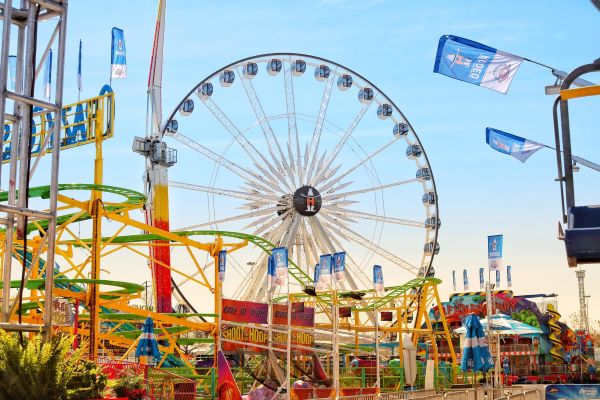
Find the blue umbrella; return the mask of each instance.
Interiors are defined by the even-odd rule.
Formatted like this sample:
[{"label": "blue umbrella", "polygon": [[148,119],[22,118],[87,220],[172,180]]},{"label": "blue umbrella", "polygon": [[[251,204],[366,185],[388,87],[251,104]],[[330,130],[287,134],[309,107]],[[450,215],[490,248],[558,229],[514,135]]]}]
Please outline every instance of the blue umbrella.
[{"label": "blue umbrella", "polygon": [[466,328],[465,345],[462,355],[461,366],[461,371],[465,371],[469,370],[486,372],[494,367],[494,363],[490,353],[482,326],[478,318],[474,313],[467,316],[463,326]]},{"label": "blue umbrella", "polygon": [[135,357],[146,356],[151,356],[155,359],[161,358],[159,353],[158,344],[154,334],[153,321],[149,316],[145,321],[142,326],[142,332],[140,336],[136,350]]}]

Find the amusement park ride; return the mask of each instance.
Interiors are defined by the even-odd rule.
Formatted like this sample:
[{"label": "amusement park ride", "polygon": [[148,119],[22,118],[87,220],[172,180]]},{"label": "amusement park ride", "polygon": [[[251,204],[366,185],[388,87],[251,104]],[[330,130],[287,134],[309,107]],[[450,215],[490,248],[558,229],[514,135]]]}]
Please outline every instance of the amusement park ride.
[{"label": "amusement park ride", "polygon": [[[198,373],[182,345],[212,344],[211,355],[221,378],[223,350],[230,359],[242,351],[241,361],[265,359],[251,371],[254,378],[260,369],[275,382],[274,390],[290,392],[291,381],[309,374],[303,366],[311,358],[315,383],[340,393],[344,389],[337,359],[341,353],[366,352],[385,343],[402,353],[407,344],[424,346],[439,378],[439,347],[444,347],[451,366],[457,361],[433,269],[440,223],[434,176],[422,143],[400,109],[377,86],[353,70],[323,58],[297,53],[262,54],[236,61],[202,79],[188,91],[163,124],[161,99],[165,1],[160,1],[148,85],[151,112],[145,137],[135,137],[132,150],[145,157],[144,192],[105,185],[103,173],[103,142],[115,136],[115,93],[107,84],[98,96],[63,107],[62,91],[67,2],[24,0],[20,9],[5,0],[2,17],[17,27],[17,73],[14,91],[6,87],[11,24],[4,24],[0,69],[0,120],[6,129],[1,144],[4,165],[9,165],[8,189],[0,194],[2,267],[2,329],[34,332],[42,328],[47,336],[64,329],[89,342],[89,357],[131,358],[140,337],[140,323],[149,316],[154,320],[161,354],[155,362],[158,367],[186,367],[190,375]],[[145,288],[139,284],[103,278],[107,258],[128,252],[148,265],[154,288],[154,310],[133,306]],[[56,16],[60,17],[46,50],[58,36],[58,56],[54,102],[36,98],[36,77],[49,51],[36,55],[37,24]],[[65,184],[58,183],[59,152],[84,145],[94,146],[93,183]],[[312,278],[321,255],[346,252],[346,279],[319,291]],[[187,225],[173,230],[169,217],[169,188],[189,189],[186,200],[195,210],[185,216]],[[289,271],[287,285],[272,287],[267,278],[269,257],[275,248],[287,248]],[[374,263],[382,264],[391,282],[381,291],[375,291],[369,274]],[[267,309],[253,321],[230,310]],[[333,379],[316,372],[324,359],[330,359]],[[218,266],[223,249],[230,269],[224,282]],[[286,376],[277,378],[275,364],[285,356]],[[208,210],[197,208],[200,195],[207,199]],[[173,301],[185,306],[190,312],[175,312]],[[50,185],[31,185],[35,173],[35,183],[47,177]],[[380,390],[379,367],[376,379],[368,384]],[[42,167],[46,153],[52,159],[45,171]],[[167,140],[177,143],[179,154],[167,145]],[[312,313],[308,323],[294,321]],[[144,222],[134,218],[143,212]]]},{"label": "amusement park ride", "polygon": [[[214,343],[213,355],[222,347],[261,348],[260,343],[241,343],[226,332],[235,327],[235,321],[225,319],[221,305],[229,301],[267,303],[272,307],[287,303],[288,324],[257,324],[255,329],[288,335],[283,351],[294,364],[307,355],[326,353],[333,357],[344,351],[363,351],[366,344],[395,341],[402,352],[404,336],[429,345],[436,365],[439,338],[453,349],[447,324],[432,325],[427,309],[440,303],[432,265],[439,248],[437,237],[439,224],[437,197],[433,175],[423,145],[398,107],[370,81],[338,63],[305,54],[275,53],[246,58],[230,64],[203,79],[187,93],[164,124],[162,120],[161,90],[165,3],[160,1],[148,89],[152,113],[145,138],[135,138],[132,150],[146,157],[145,193],[105,185],[103,173],[103,142],[115,136],[115,93],[107,84],[98,96],[66,106],[62,104],[63,69],[67,4],[59,1],[25,1],[20,9],[5,1],[2,16],[18,28],[17,72],[15,90],[7,90],[10,23],[4,24],[0,77],[0,119],[5,127],[2,145],[3,165],[10,165],[8,190],[1,193],[3,275],[2,329],[34,332],[42,327],[48,336],[59,330],[69,331],[88,342],[90,357],[106,356],[124,360],[131,356],[140,335],[139,322],[150,316],[156,325],[161,354],[156,365],[186,367],[194,375],[193,362],[182,349],[183,344]],[[133,306],[145,287],[138,284],[102,278],[106,257],[130,251],[150,267],[154,289],[154,311]],[[209,197],[209,212],[194,214],[195,225],[174,230],[170,228],[168,186],[199,191]],[[93,184],[59,184],[58,163],[61,151],[85,145],[94,146]],[[315,291],[312,275],[321,254],[346,251],[346,278],[337,290]],[[170,180],[167,171],[177,162],[177,154],[164,140],[175,140],[194,153],[179,158],[183,161],[198,160],[201,170],[213,171],[206,185]],[[57,36],[59,45],[54,103],[36,98],[36,78]],[[274,247],[286,248],[289,255],[289,289],[268,289],[267,260]],[[291,303],[314,311],[308,343],[297,356],[292,322]],[[226,250],[230,265],[248,267],[234,292],[220,280],[218,266],[221,251]],[[57,27],[41,57],[35,53],[36,25],[58,15]],[[368,275],[373,262],[383,263],[396,284],[376,292]],[[193,298],[201,289],[214,298],[214,308],[205,313]],[[287,379],[277,385],[288,388],[297,372],[288,367]],[[191,313],[176,313],[171,299],[187,306]],[[282,348],[269,341],[262,351],[282,353]],[[49,172],[49,185],[32,186],[33,175],[39,182]],[[46,153],[53,158],[49,168],[42,168]],[[237,206],[247,212],[235,215],[226,214]],[[403,244],[388,239],[401,231]],[[212,142],[230,137],[225,147]],[[134,217],[139,210],[145,214],[143,223]],[[386,312],[393,317],[382,322],[380,312]],[[17,263],[22,278],[14,279]],[[338,317],[339,308],[350,314]],[[422,215],[410,220],[402,215]],[[329,383],[340,391],[339,382]]]}]

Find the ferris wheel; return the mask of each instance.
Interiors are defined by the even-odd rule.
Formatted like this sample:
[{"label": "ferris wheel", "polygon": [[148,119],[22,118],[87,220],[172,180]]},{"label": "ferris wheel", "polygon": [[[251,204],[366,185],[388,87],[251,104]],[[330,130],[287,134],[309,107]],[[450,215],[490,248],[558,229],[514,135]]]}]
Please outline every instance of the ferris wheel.
[{"label": "ferris wheel", "polygon": [[[432,262],[439,249],[437,239],[440,223],[434,178],[424,147],[408,121],[391,99],[363,76],[337,63],[310,55],[290,53],[274,53],[249,57],[229,64],[202,80],[184,96],[164,125],[164,138],[178,149],[178,164],[169,170],[171,209],[178,210],[172,218],[174,230],[210,229],[243,232],[263,237],[276,246],[287,247],[290,259],[311,278],[321,255],[345,250],[347,277],[343,289],[372,288],[372,265],[383,265],[387,285],[403,283],[415,277],[433,274]],[[224,287],[226,295],[240,299],[263,300],[266,292],[267,254],[250,246],[227,260],[235,276]]]}]

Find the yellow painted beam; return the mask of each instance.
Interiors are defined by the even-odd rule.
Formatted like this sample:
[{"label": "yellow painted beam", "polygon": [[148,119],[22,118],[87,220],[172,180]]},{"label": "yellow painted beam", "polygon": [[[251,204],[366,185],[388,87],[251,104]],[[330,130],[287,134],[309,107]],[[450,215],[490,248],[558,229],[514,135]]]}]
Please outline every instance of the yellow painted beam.
[{"label": "yellow painted beam", "polygon": [[562,90],[561,89],[560,94],[561,100],[567,100],[576,98],[600,95],[600,85],[591,86]]}]

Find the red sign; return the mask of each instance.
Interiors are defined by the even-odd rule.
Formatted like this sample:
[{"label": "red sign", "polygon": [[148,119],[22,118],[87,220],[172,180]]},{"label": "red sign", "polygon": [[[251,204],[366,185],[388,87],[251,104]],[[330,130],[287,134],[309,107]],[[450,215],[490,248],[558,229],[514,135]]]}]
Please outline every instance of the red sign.
[{"label": "red sign", "polygon": [[222,320],[227,321],[263,324],[268,324],[268,304],[248,301],[240,301],[228,299],[222,299]]},{"label": "red sign", "polygon": [[[314,308],[308,307],[296,307],[292,306],[291,321],[291,326],[314,327]],[[288,320],[287,305],[275,304],[273,307],[273,324],[278,325],[287,325]]]}]

